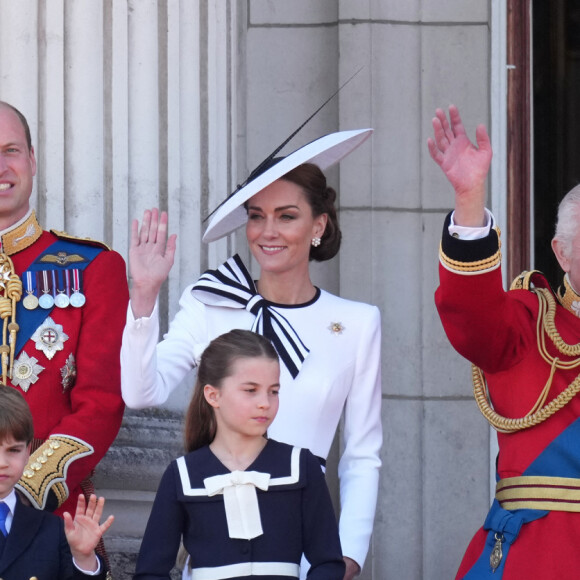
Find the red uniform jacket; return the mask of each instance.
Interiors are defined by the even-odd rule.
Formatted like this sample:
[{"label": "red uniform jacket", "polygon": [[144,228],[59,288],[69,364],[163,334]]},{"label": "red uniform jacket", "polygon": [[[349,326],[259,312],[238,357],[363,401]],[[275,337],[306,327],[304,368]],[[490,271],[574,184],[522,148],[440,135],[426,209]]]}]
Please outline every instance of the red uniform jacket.
[{"label": "red uniform jacket", "polygon": [[[88,478],[115,438],[120,427],[124,408],[120,390],[120,366],[119,355],[128,297],[125,264],[120,255],[99,244],[102,249],[82,272],[82,290],[87,302],[81,307],[54,308],[47,312],[48,332],[57,334],[56,341],[63,349],[48,354],[36,347],[43,345],[39,336],[31,336],[15,356],[13,378],[7,383],[22,391],[32,411],[37,449],[33,454],[18,487],[37,508],[74,512],[81,482]],[[41,230],[33,213],[24,223],[2,237],[3,251],[9,255],[19,276],[50,246],[63,236]],[[74,239],[75,252],[69,256],[56,256],[60,261],[80,260],[90,247],[94,251],[95,242]],[[31,316],[33,311],[22,309],[21,317]],[[48,252],[47,270],[55,258]],[[25,320],[16,320],[22,331]],[[22,301],[27,295],[25,278]]]},{"label": "red uniform jacket", "polygon": [[[550,374],[550,366],[541,356],[538,347],[536,322],[538,317],[539,301],[537,295],[528,289],[504,291],[501,276],[498,232],[493,229],[487,238],[474,241],[456,240],[448,234],[446,222],[441,249],[440,285],[436,293],[436,304],[447,336],[457,351],[484,371],[493,407],[500,415],[510,418],[524,417],[536,402]],[[475,565],[495,532],[482,528],[472,540],[458,572],[458,578],[577,578],[580,568],[580,553],[575,542],[580,535],[580,514],[561,511],[538,512],[538,518],[523,525],[500,569],[494,573],[484,562],[475,574]],[[498,433],[499,453],[497,465],[498,480],[525,475],[543,475],[554,477],[580,478],[580,463],[577,451],[562,443],[562,433],[573,428],[580,415],[580,398],[576,395],[568,404],[542,423],[513,433]],[[558,302],[556,309],[555,325],[562,339],[571,346],[580,343],[580,319]],[[556,371],[547,398],[548,403],[564,390],[580,373],[578,368]],[[574,359],[564,356],[547,337],[546,351],[564,361]],[[545,457],[550,454],[557,455],[546,468]]]}]

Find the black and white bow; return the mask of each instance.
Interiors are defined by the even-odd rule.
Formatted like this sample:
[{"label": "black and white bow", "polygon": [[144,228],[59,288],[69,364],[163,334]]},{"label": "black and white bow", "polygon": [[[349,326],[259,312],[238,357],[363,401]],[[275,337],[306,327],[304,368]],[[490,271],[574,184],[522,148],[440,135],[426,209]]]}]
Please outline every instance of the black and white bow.
[{"label": "black and white bow", "polygon": [[269,339],[273,344],[292,377],[296,378],[309,351],[286,318],[258,293],[255,284],[238,254],[230,258],[216,270],[208,270],[201,276],[192,289],[192,294],[203,303],[208,305],[238,308],[244,308],[256,316],[251,330]]}]

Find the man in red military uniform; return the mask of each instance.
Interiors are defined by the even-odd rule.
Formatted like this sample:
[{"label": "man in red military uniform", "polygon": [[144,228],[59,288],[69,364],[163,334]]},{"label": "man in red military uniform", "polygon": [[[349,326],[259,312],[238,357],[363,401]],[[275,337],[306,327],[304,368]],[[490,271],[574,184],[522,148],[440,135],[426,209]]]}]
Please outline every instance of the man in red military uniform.
[{"label": "man in red military uniform", "polygon": [[496,495],[483,526],[472,539],[456,577],[470,579],[570,579],[579,577],[580,561],[577,539],[580,535],[580,408],[580,294],[580,187],[573,188],[560,204],[557,228],[552,247],[565,274],[563,287],[555,295],[540,272],[525,273],[515,280],[510,291],[504,291],[502,286],[499,232],[489,211],[485,209],[485,182],[492,154],[487,132],[481,124],[476,130],[477,148],[467,138],[457,108],[449,108],[450,122],[440,109],[433,120],[434,138],[427,141],[431,155],[455,189],[455,211],[446,218],[440,250],[440,285],[436,293],[436,304],[448,338],[458,352],[473,363],[474,393],[482,413],[498,431],[499,448]]},{"label": "man in red military uniform", "polygon": [[92,490],[89,477],[117,435],[124,408],[120,392],[120,372],[119,353],[128,295],[124,260],[119,255],[98,242],[74,238],[61,232],[43,231],[29,203],[36,169],[35,156],[26,119],[11,105],[0,101],[0,323],[2,327],[0,338],[1,382],[21,390],[32,411],[35,433],[32,455],[17,488],[34,507],[53,511],[74,513],[78,495]]}]

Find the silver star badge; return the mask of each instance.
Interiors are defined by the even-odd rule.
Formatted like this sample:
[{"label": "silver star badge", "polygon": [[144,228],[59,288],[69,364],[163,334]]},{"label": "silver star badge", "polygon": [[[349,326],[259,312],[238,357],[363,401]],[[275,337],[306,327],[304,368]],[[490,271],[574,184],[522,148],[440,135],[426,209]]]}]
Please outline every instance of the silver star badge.
[{"label": "silver star badge", "polygon": [[10,279],[10,270],[6,267],[8,266],[3,266],[0,272],[0,287],[1,287],[6,290],[6,286]]},{"label": "silver star badge", "polygon": [[27,392],[31,385],[37,382],[40,372],[44,370],[44,367],[38,364],[38,360],[33,357],[29,357],[23,350],[18,358],[14,363],[12,382],[13,386],[18,386],[25,392]]},{"label": "silver star badge", "polygon": [[51,317],[47,317],[40,327],[39,326],[31,338],[35,341],[36,350],[41,350],[47,357],[49,360],[53,358],[57,351],[63,350],[65,341],[69,338],[63,331],[62,325],[55,323]]}]

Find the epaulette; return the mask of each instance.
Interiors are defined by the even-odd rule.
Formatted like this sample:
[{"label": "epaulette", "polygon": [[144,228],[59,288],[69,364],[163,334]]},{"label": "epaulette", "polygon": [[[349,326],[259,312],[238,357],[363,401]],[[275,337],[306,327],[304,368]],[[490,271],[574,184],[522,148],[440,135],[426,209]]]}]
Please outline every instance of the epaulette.
[{"label": "epaulette", "polygon": [[75,236],[64,231],[54,230],[56,229],[51,229],[50,232],[59,238],[65,240],[93,246],[102,248],[111,252],[112,248],[103,242],[86,237],[81,237]]},{"label": "epaulette", "polygon": [[510,290],[532,290],[535,288],[545,288],[553,292],[547,279],[543,273],[538,270],[533,270],[529,271],[524,271],[513,280],[510,286]]}]

